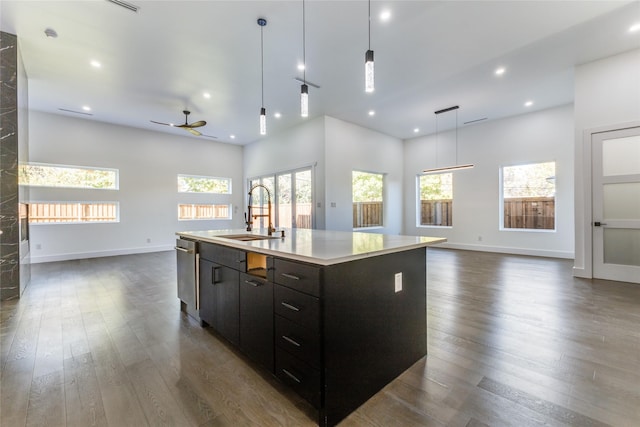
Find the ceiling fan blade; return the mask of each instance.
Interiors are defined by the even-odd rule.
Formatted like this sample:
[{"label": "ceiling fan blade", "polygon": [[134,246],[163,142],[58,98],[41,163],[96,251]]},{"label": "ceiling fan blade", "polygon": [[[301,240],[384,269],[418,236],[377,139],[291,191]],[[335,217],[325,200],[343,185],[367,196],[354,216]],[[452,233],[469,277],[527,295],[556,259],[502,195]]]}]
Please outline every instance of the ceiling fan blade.
[{"label": "ceiling fan blade", "polygon": [[190,128],[194,128],[201,127],[206,125],[206,121],[201,120],[190,124],[189,125]]},{"label": "ceiling fan blade", "polygon": [[151,120],[149,121],[156,124],[157,124],[169,126],[173,126],[172,124],[160,122],[155,121]]},{"label": "ceiling fan blade", "polygon": [[217,136],[213,136],[204,134],[201,135],[204,137],[205,137],[213,139],[218,139],[218,137]]},{"label": "ceiling fan blade", "polygon": [[203,135],[199,132],[193,129],[189,128],[185,128],[187,131],[196,136],[200,136]]}]

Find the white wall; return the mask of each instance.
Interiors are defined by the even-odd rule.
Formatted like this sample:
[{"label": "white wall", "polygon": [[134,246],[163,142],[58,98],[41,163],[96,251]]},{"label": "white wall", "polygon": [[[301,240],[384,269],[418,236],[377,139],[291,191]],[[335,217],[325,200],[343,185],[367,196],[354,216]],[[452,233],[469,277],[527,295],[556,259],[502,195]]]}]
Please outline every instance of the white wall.
[{"label": "white wall", "polygon": [[[286,131],[278,135],[266,138],[244,146],[244,172],[242,212],[246,211],[247,199],[246,179],[306,167],[312,167],[314,187],[314,200],[315,206],[314,215],[315,227],[322,230],[325,224],[324,207],[324,175],[325,171],[324,142],[324,117],[318,117]],[[319,208],[317,202],[321,203]]]},{"label": "white wall", "polygon": [[582,65],[575,69],[575,223],[575,251],[574,276],[592,278],[591,179],[591,133],[596,131],[611,130],[631,125],[640,126],[640,50],[635,50]]},{"label": "white wall", "polygon": [[[119,170],[119,190],[86,190],[31,187],[31,201],[116,201],[120,203],[120,222],[100,224],[40,224],[31,226],[31,262],[40,262],[172,249],[176,231],[242,227],[242,147],[191,137],[174,135],[39,112],[31,111],[29,123],[29,146],[31,162],[114,168]],[[183,174],[225,177],[232,177],[233,195],[177,194],[177,176]],[[202,221],[177,221],[177,207],[178,203],[230,203],[236,208],[232,220]]]},{"label": "white wall", "polygon": [[325,121],[327,170],[326,175],[326,228],[332,230],[353,231],[352,204],[352,192],[351,183],[353,170],[384,174],[384,208],[383,217],[384,227],[370,230],[377,233],[398,234],[402,233],[402,214],[403,192],[402,180],[403,160],[403,145],[402,140],[331,117],[326,117]]},{"label": "white wall", "polygon": [[[449,242],[443,246],[465,249],[572,258],[574,237],[573,220],[573,153],[574,135],[572,105],[555,108],[459,128],[458,132],[458,163],[475,163],[474,169],[454,172],[453,228],[417,227],[417,175],[426,168],[435,167],[436,139],[435,135],[406,140],[404,153],[405,223],[405,233],[410,234],[446,237]],[[499,168],[504,166],[548,161],[556,161],[556,231],[500,231],[499,216]],[[441,134],[438,146],[438,158],[455,158],[447,150],[453,148],[443,143]],[[446,141],[456,141],[450,138]]]}]

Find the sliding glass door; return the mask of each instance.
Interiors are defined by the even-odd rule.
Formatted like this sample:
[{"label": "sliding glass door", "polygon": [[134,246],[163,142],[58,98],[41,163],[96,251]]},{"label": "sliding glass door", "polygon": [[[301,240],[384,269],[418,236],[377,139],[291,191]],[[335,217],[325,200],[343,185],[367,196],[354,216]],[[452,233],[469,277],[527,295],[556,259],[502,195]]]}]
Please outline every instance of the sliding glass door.
[{"label": "sliding glass door", "polygon": [[[250,179],[249,182],[250,188],[257,184],[261,184],[268,188],[272,199],[272,217],[275,228],[313,228],[313,194],[312,171],[310,167],[296,170],[283,172],[272,175],[267,175]],[[254,215],[268,214],[267,195],[262,186],[253,191],[252,208]],[[260,216],[254,222],[254,228],[267,228],[267,218]]]}]

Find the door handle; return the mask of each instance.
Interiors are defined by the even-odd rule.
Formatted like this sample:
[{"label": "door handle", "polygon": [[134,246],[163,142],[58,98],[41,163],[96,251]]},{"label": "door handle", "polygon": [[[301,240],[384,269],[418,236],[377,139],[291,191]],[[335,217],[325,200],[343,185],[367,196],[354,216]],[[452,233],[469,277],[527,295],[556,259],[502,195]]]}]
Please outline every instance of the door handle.
[{"label": "door handle", "polygon": [[212,267],[212,284],[214,285],[220,282],[220,276],[219,271],[220,273],[220,267]]},{"label": "door handle", "polygon": [[596,221],[595,223],[594,221],[594,226],[598,227],[602,226],[606,226],[607,225],[606,223],[602,223],[598,221]]}]

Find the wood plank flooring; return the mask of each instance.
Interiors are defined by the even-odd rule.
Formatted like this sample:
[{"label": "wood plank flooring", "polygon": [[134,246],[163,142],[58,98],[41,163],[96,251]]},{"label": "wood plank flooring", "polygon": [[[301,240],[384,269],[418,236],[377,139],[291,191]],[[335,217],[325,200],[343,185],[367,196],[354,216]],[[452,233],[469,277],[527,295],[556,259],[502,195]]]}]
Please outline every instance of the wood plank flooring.
[{"label": "wood plank flooring", "polygon": [[[640,427],[640,285],[572,278],[571,261],[429,248],[428,253],[428,354],[348,417],[340,426],[627,426]],[[307,404],[212,333],[181,313],[176,295],[174,252],[156,253],[33,265],[32,282],[20,300],[2,303],[0,313],[0,426],[45,426],[314,426],[314,412]]]}]

